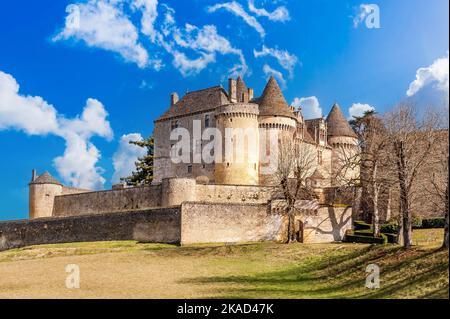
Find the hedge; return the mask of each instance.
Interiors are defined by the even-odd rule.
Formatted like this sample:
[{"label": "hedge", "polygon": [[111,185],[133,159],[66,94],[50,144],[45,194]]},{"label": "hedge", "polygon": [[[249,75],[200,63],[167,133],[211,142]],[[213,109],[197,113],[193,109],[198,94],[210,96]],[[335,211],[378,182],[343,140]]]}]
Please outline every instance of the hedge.
[{"label": "hedge", "polygon": [[366,229],[362,230],[356,230],[352,233],[351,234],[363,236],[373,236],[373,230],[371,229]]},{"label": "hedge", "polygon": [[369,224],[362,221],[354,221],[354,226],[355,230],[370,230],[372,226]]},{"label": "hedge", "polygon": [[353,235],[346,235],[344,240],[345,242],[358,243],[382,244],[387,244],[388,242],[388,238],[385,234],[381,234],[381,237],[366,236],[351,234]]},{"label": "hedge", "polygon": [[380,231],[383,233],[387,233],[394,234],[399,232],[400,226],[394,223],[389,223],[380,226]]},{"label": "hedge", "polygon": [[422,220],[422,227],[420,227],[424,229],[435,228],[444,228],[445,226],[445,218],[441,217],[443,218],[427,218]]}]

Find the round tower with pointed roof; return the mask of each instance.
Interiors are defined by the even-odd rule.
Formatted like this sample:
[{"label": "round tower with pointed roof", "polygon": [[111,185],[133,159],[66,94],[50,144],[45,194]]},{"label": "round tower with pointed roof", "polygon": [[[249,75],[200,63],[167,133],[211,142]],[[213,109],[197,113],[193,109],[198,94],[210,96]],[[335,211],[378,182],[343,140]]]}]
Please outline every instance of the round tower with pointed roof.
[{"label": "round tower with pointed roof", "polygon": [[348,168],[342,170],[342,158],[350,158],[357,153],[358,139],[356,134],[351,127],[343,114],[339,105],[335,102],[326,120],[328,137],[328,143],[332,148],[332,175],[335,177],[334,182],[335,186],[341,185],[347,181],[356,178],[359,174],[359,170],[356,166],[353,170]]},{"label": "round tower with pointed roof", "polygon": [[63,185],[53,177],[47,172],[37,177],[34,170],[33,175],[31,182],[29,184],[29,218],[31,219],[47,217],[51,217],[53,213],[54,197],[62,194],[63,189]]},{"label": "round tower with pointed roof", "polygon": [[273,157],[274,152],[273,148],[277,146],[279,142],[286,138],[292,139],[297,129],[298,117],[293,108],[288,105],[282,92],[273,75],[268,81],[261,97],[256,100],[259,105],[259,117],[258,119],[260,131],[260,183],[264,185],[269,185],[275,182],[274,177],[274,169],[276,164],[271,162],[276,161]]},{"label": "round tower with pointed roof", "polygon": [[[216,154],[216,158],[214,174],[215,183],[220,184],[249,185],[259,185],[259,145],[258,116],[259,112],[257,104],[249,102],[249,90],[241,76],[236,81],[236,97],[232,96],[234,87],[230,85],[230,103],[217,108],[215,113],[216,123],[216,127],[221,133],[222,139],[221,143],[222,149],[220,154]],[[218,155],[222,158],[217,160]],[[234,80],[230,79],[231,84]]]}]

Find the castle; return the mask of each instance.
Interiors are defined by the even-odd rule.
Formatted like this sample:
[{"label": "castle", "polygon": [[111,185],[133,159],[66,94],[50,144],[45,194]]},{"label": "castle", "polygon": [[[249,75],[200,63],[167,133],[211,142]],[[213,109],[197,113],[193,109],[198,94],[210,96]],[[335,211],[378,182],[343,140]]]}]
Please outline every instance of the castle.
[{"label": "castle", "polygon": [[[217,242],[283,241],[287,235],[287,217],[283,207],[283,199],[275,195],[278,186],[274,171],[267,170],[267,158],[273,150],[271,136],[276,136],[275,147],[287,139],[302,148],[309,148],[314,154],[314,165],[307,179],[317,195],[314,201],[303,201],[294,222],[299,241],[312,243],[338,241],[342,239],[346,230],[351,228],[353,215],[358,208],[354,198],[340,198],[336,191],[340,183],[333,176],[339,169],[339,159],[343,152],[356,150],[358,139],[336,103],[326,118],[305,120],[300,110],[288,105],[276,80],[271,76],[260,97],[255,97],[253,89],[246,86],[241,77],[229,80],[228,92],[220,86],[189,92],[180,99],[176,93],[171,93],[169,109],[154,122],[154,180],[152,185],[137,187],[118,185],[107,191],[92,191],[66,187],[47,173],[37,176],[34,171],[29,187],[29,220],[0,226],[0,239],[13,246],[35,243],[122,239],[132,239],[150,242],[173,242],[183,244]],[[188,148],[184,155],[185,161],[174,161],[174,149],[179,141],[177,131],[189,135]],[[211,145],[203,136],[213,134],[214,154],[213,160],[204,160],[204,150]],[[231,156],[224,155],[226,146],[236,149],[239,138],[244,141],[244,146]],[[345,172],[352,177],[358,176],[359,168]],[[254,135],[239,135],[243,129]],[[237,154],[242,158],[235,160]]]},{"label": "castle", "polygon": [[[155,183],[161,182],[164,178],[179,177],[195,178],[201,176],[216,184],[255,185],[270,185],[276,182],[271,174],[263,173],[270,142],[269,134],[275,131],[279,143],[285,139],[294,140],[302,147],[313,147],[316,158],[316,166],[311,175],[313,182],[320,187],[338,186],[333,176],[339,169],[339,157],[343,150],[351,151],[356,148],[358,141],[356,135],[349,125],[337,104],[333,106],[326,120],[322,118],[305,120],[300,110],[288,105],[274,76],[270,78],[261,96],[255,99],[253,89],[247,87],[242,78],[230,79],[228,91],[219,86],[187,93],[180,101],[177,93],[171,93],[170,107],[162,116],[155,121],[154,133],[155,145]],[[197,128],[200,132],[213,127],[219,131],[222,146],[228,142],[235,147],[239,132],[243,129],[253,131],[251,142],[245,140],[247,148],[243,148],[243,159],[239,164],[222,157],[219,162],[207,163],[199,161],[194,162],[196,149],[201,153],[203,140],[199,133],[195,140],[195,121],[202,124]],[[175,142],[169,138],[171,132],[178,127],[186,128],[190,136],[194,136],[189,162],[174,164],[170,154]],[[358,175],[359,171],[347,172],[348,174]],[[227,129],[233,132],[229,137],[226,133]]]}]

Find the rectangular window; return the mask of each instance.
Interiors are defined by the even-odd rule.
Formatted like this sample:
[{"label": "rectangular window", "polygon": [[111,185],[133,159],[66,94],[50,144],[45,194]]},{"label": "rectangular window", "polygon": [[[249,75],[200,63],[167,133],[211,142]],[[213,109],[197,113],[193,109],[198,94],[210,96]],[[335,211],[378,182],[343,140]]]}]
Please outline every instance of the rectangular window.
[{"label": "rectangular window", "polygon": [[191,174],[192,172],[192,165],[188,165],[187,170],[188,168],[188,173]]},{"label": "rectangular window", "polygon": [[206,128],[210,127],[210,115],[208,114],[206,115],[205,116],[205,128]]}]

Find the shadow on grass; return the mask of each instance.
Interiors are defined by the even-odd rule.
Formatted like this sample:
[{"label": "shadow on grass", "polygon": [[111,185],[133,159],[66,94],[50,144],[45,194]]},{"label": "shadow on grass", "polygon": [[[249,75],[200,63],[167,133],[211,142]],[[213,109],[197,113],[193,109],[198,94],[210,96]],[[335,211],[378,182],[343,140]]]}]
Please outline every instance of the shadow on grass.
[{"label": "shadow on grass", "polygon": [[[321,255],[313,255],[308,258],[289,265],[285,270],[237,276],[223,276],[201,277],[182,280],[181,283],[200,285],[207,285],[209,290],[212,284],[218,284],[213,297],[236,298],[394,298],[398,297],[409,298],[448,298],[448,252],[440,250],[426,250],[418,248],[407,250],[397,246],[377,246],[364,246],[351,249],[347,247],[337,251],[329,251]],[[378,264],[381,269],[381,289],[365,289],[366,267],[370,264]]]}]

